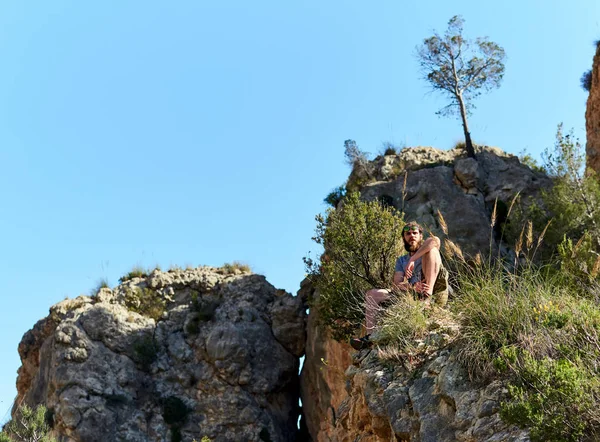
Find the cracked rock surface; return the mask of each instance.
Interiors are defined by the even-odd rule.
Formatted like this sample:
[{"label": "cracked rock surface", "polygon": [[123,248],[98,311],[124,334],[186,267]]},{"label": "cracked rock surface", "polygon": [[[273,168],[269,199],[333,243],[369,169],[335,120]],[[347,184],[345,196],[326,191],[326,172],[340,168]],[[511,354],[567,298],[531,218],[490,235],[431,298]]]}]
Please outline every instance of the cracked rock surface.
[{"label": "cracked rock surface", "polygon": [[[413,355],[413,360],[406,354],[390,358],[389,348],[382,346],[356,352],[346,344],[339,343],[328,337],[324,328],[311,314],[307,330],[308,334],[306,357],[301,378],[305,425],[314,442],[396,442],[400,441],[421,442],[529,442],[529,432],[504,423],[499,416],[500,405],[508,392],[499,380],[485,385],[473,383],[457,360],[452,342],[459,327],[448,317],[430,330],[428,337],[421,341],[419,355]],[[310,294],[318,298],[318,291]]]},{"label": "cracked rock surface", "polygon": [[[227,273],[221,269],[202,267],[183,271],[154,272],[145,278],[134,278],[113,289],[101,289],[97,296],[66,300],[51,307],[49,316],[41,320],[25,334],[19,346],[22,363],[17,382],[18,395],[16,403],[45,404],[54,414],[53,434],[63,441],[169,441],[177,437],[185,441],[200,440],[206,435],[213,441],[288,441],[296,440],[298,412],[298,376],[299,358],[304,354],[305,332],[305,311],[301,300],[273,287],[263,276],[236,271]],[[164,311],[156,320],[132,310],[130,299],[132,293],[157,296],[164,304]]]},{"label": "cracked rock surface", "polygon": [[[434,234],[441,237],[442,231],[437,219],[437,209],[441,212],[449,228],[449,237],[467,253],[473,256],[478,252],[488,252],[490,237],[490,220],[495,202],[498,199],[498,216],[505,216],[513,198],[518,192],[523,202],[527,202],[530,197],[538,201],[541,190],[550,188],[552,182],[543,172],[535,171],[520,163],[517,157],[494,147],[478,146],[476,150],[476,159],[466,157],[463,151],[456,149],[445,151],[430,147],[405,148],[397,155],[380,156],[369,164],[371,180],[359,190],[366,200],[380,199],[388,202],[399,210],[404,209],[406,220],[416,220],[431,229]],[[406,172],[406,187],[403,185]]]}]

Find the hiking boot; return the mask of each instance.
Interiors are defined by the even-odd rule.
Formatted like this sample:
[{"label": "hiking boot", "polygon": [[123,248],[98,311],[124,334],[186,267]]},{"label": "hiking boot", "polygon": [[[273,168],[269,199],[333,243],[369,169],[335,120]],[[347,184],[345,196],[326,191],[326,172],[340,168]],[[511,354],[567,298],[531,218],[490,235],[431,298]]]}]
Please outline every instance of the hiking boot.
[{"label": "hiking boot", "polygon": [[370,348],[373,344],[370,340],[370,335],[365,335],[364,337],[360,338],[352,338],[350,341],[350,345],[356,350],[360,350],[368,348]]}]

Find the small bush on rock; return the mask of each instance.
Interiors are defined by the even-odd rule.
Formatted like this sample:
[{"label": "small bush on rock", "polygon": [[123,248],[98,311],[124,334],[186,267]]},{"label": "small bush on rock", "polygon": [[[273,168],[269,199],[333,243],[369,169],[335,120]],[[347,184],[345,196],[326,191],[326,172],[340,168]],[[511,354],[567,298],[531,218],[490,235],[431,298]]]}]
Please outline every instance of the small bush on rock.
[{"label": "small bush on rock", "polygon": [[328,194],[324,200],[324,202],[330,205],[331,207],[336,208],[338,204],[339,204],[346,194],[346,190],[345,186],[339,186]]},{"label": "small bush on rock", "polygon": [[124,305],[130,310],[153,319],[157,321],[162,318],[166,308],[166,301],[164,297],[156,291],[148,288],[136,288],[133,290],[127,290]]},{"label": "small bush on rock", "polygon": [[235,274],[240,272],[243,273],[251,273],[251,269],[249,265],[242,263],[238,261],[234,261],[231,263],[225,263],[220,269],[223,273],[228,274]]},{"label": "small bush on rock", "polygon": [[148,271],[143,268],[140,266],[135,266],[131,271],[119,278],[119,282],[122,283],[137,277],[141,278],[149,276],[148,275]]},{"label": "small bush on rock", "polygon": [[0,442],[56,442],[56,439],[47,434],[51,431],[50,418],[51,413],[44,405],[40,405],[33,410],[25,404],[17,410],[14,419],[8,422],[0,433]]},{"label": "small bush on rock", "polygon": [[156,360],[158,356],[158,348],[153,338],[150,334],[143,334],[136,339],[133,343],[133,360],[141,366],[144,371],[149,371],[152,365]]},{"label": "small bush on rock", "polygon": [[360,199],[360,193],[356,192],[347,196],[343,205],[338,210],[328,209],[326,216],[316,215],[317,226],[314,241],[325,248],[318,262],[308,257],[304,258],[308,275],[321,293],[317,304],[311,307],[318,310],[321,320],[331,331],[335,339],[343,340],[351,336],[364,320],[364,297],[365,291],[374,287],[388,287],[393,278],[394,264],[398,256],[404,253],[402,237],[402,229],[404,222],[394,208],[384,206],[377,201],[367,202]]},{"label": "small bush on rock", "polygon": [[95,287],[91,290],[91,294],[92,296],[96,296],[102,288],[110,288],[108,281],[106,278],[101,278],[97,283]]},{"label": "small bush on rock", "polygon": [[582,434],[600,436],[600,386],[598,379],[600,360],[600,306],[581,291],[583,287],[571,283],[562,270],[536,267],[531,261],[518,264],[516,269],[505,268],[501,262],[481,264],[473,267],[456,265],[456,297],[453,307],[461,321],[461,335],[459,339],[459,357],[473,378],[483,379],[504,375],[508,379],[509,394],[502,406],[502,416],[507,422],[530,428],[532,441],[579,441]]}]

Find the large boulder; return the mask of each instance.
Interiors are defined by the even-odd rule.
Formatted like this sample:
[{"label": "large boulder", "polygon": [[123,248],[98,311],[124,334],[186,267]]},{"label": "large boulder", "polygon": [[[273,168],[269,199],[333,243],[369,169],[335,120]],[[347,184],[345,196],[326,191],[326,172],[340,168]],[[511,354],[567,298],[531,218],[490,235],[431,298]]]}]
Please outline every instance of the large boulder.
[{"label": "large boulder", "polygon": [[[373,179],[363,184],[359,191],[366,200],[379,199],[405,212],[405,220],[417,220],[438,236],[442,236],[442,229],[437,215],[438,209],[447,224],[450,238],[461,247],[463,251],[471,255],[488,252],[490,245],[490,235],[493,243],[497,247],[498,232],[514,196],[518,193],[524,202],[530,198],[539,199],[540,191],[551,186],[551,180],[542,172],[533,170],[520,163],[519,159],[496,148],[479,146],[476,150],[476,159],[468,158],[461,149],[444,151],[430,147],[405,148],[397,155],[377,157],[370,165]],[[497,205],[495,231],[491,230],[491,217],[495,203]]]},{"label": "large boulder", "polygon": [[263,276],[204,267],[187,271],[154,272],[146,278],[134,278],[113,289],[102,289],[97,296],[64,301],[52,307],[48,317],[38,322],[24,337],[19,347],[22,363],[19,371],[17,404],[45,404],[53,413],[53,433],[63,441],[139,441],[200,440],[206,435],[213,441],[295,441],[297,434],[299,384],[298,379],[299,358],[304,354],[305,328],[305,310],[301,300],[273,287]]}]

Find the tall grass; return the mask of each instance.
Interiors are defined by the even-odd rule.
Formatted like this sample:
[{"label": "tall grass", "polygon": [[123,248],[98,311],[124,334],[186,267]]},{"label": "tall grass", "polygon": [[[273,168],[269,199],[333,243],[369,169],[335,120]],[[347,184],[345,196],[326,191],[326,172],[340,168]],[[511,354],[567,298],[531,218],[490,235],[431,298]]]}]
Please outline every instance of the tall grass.
[{"label": "tall grass", "polygon": [[451,243],[450,264],[454,271],[456,295],[451,307],[461,322],[461,334],[458,340],[458,356],[472,379],[481,380],[502,376],[508,379],[508,396],[501,408],[502,417],[507,421],[531,429],[531,441],[579,441],[588,436],[597,441],[600,434],[600,305],[586,293],[588,286],[573,283],[573,278],[559,265],[536,265],[532,259],[541,240],[534,241],[530,223],[525,223],[515,247],[516,257],[514,263],[508,263],[500,259],[481,261],[466,259],[455,244]]}]

